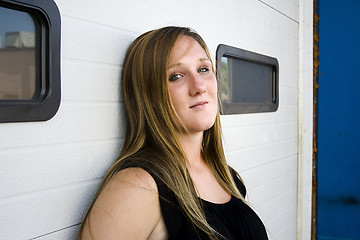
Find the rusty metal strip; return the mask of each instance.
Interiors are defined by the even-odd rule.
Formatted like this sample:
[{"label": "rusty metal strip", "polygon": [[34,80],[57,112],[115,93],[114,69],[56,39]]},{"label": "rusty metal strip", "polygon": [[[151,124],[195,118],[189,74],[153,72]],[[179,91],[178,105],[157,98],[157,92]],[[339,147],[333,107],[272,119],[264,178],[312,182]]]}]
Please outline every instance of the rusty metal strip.
[{"label": "rusty metal strip", "polygon": [[319,28],[318,24],[319,20],[318,3],[319,0],[313,0],[313,149],[312,164],[313,168],[312,173],[312,212],[311,235],[311,239],[317,239],[317,186],[318,188],[317,179],[317,155],[318,151],[317,146],[317,132],[318,120],[317,116],[318,110],[317,112],[318,106],[318,90],[319,86],[318,81],[319,59]]}]

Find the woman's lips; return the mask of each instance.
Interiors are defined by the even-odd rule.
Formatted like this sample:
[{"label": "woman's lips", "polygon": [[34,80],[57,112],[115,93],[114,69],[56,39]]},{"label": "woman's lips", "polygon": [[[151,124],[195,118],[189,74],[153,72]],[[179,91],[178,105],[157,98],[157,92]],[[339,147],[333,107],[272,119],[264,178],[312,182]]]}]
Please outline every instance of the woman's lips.
[{"label": "woman's lips", "polygon": [[209,103],[207,102],[209,101],[201,101],[194,104],[195,105],[190,106],[190,108],[194,108],[203,106]]}]

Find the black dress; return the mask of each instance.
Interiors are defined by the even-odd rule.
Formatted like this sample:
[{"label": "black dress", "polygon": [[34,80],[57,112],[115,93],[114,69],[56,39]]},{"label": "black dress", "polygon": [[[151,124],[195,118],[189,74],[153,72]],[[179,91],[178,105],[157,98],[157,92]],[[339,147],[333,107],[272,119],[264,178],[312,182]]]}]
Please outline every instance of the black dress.
[{"label": "black dress", "polygon": [[[232,196],[229,202],[221,204],[216,204],[200,199],[202,203],[206,218],[209,224],[219,233],[225,238],[219,238],[219,239],[234,240],[267,240],[268,238],[265,228],[262,222],[255,212],[247,205],[240,200]],[[162,214],[168,231],[169,240],[199,240],[208,239],[205,233],[199,229],[194,227],[182,211],[176,199],[174,194],[162,181],[149,171],[144,169],[151,174],[157,184]],[[246,193],[246,189],[242,182],[237,178],[236,174],[232,172],[233,177],[238,188],[241,194],[245,197]]]}]

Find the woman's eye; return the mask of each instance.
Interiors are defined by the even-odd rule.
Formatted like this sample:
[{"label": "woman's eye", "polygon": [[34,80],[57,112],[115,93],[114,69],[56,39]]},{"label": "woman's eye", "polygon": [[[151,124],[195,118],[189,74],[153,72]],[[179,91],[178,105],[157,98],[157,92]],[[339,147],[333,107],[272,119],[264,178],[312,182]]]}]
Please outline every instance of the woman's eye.
[{"label": "woman's eye", "polygon": [[178,80],[181,76],[180,74],[174,74],[169,77],[169,81],[174,81]]},{"label": "woman's eye", "polygon": [[207,68],[201,68],[197,71],[200,73],[203,72],[207,72],[210,70]]}]

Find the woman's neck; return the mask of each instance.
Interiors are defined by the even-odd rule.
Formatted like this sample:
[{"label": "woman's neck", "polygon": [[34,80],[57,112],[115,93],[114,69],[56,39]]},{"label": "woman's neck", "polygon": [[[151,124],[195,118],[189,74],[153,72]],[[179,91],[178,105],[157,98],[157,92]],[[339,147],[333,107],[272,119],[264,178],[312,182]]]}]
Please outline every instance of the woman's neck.
[{"label": "woman's neck", "polygon": [[201,131],[200,133],[192,134],[180,134],[179,139],[188,160],[188,162],[191,168],[192,167],[201,164],[203,161],[201,151],[201,147],[203,138],[203,134]]}]

